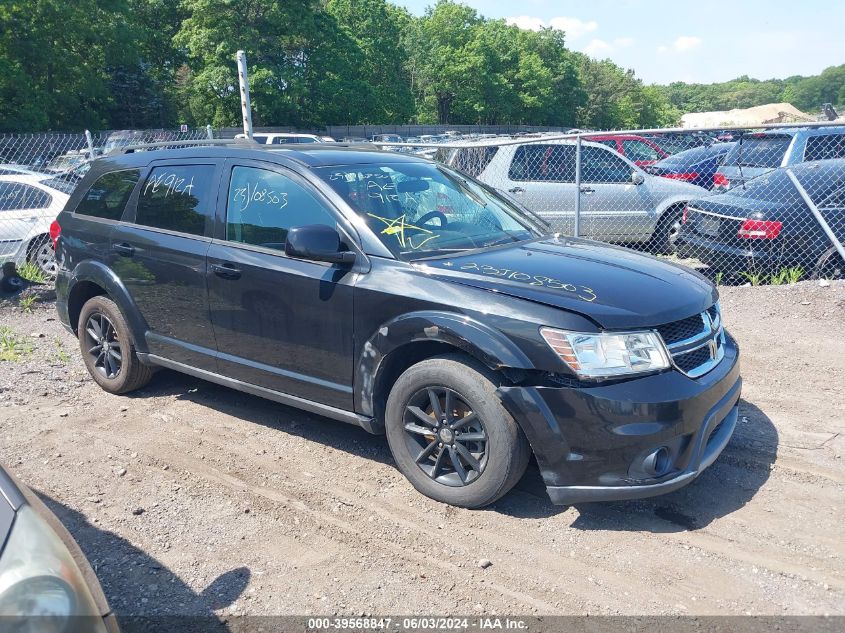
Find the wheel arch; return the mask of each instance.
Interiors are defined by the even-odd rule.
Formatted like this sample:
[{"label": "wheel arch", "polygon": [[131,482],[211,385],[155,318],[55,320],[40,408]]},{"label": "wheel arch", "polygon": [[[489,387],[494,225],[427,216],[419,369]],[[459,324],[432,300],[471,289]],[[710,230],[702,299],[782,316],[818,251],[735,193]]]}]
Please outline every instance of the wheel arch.
[{"label": "wheel arch", "polygon": [[357,411],[381,421],[390,389],[399,375],[414,364],[431,357],[452,353],[461,353],[500,375],[507,369],[533,369],[533,363],[516,345],[501,333],[464,315],[441,312],[417,312],[398,317],[380,327],[363,345],[355,370],[354,383],[355,407]]},{"label": "wheel arch", "polygon": [[101,263],[92,261],[81,262],[75,269],[68,284],[67,302],[69,323],[74,332],[78,332],[78,320],[83,306],[93,296],[106,296],[117,305],[129,325],[130,330],[129,334],[136,351],[147,352],[144,334],[148,328],[124,284],[113,271]]}]

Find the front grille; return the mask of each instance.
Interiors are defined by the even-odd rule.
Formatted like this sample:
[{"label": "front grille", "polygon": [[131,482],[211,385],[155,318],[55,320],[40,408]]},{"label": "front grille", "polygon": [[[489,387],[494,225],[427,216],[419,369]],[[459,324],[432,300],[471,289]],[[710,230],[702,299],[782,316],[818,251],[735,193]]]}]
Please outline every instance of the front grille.
[{"label": "front grille", "polygon": [[702,313],[674,322],[656,327],[656,329],[663,339],[673,362],[676,368],[688,376],[695,378],[702,376],[714,368],[723,359],[725,339],[721,321],[720,309],[717,303]]},{"label": "front grille", "polygon": [[658,332],[659,332],[668,346],[678,342],[691,338],[705,331],[705,323],[700,314],[698,314],[681,320],[657,327]]},{"label": "front grille", "polygon": [[693,371],[711,359],[710,351],[708,346],[704,346],[692,352],[673,357],[676,366],[684,372],[689,373]]}]

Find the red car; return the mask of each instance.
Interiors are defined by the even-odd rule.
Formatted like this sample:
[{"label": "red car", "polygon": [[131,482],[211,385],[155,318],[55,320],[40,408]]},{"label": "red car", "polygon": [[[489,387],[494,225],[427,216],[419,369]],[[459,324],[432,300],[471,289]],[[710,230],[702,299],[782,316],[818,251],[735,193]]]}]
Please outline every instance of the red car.
[{"label": "red car", "polygon": [[651,165],[670,155],[652,141],[636,135],[601,135],[599,136],[584,137],[584,140],[605,144],[629,159],[638,166],[643,167]]}]

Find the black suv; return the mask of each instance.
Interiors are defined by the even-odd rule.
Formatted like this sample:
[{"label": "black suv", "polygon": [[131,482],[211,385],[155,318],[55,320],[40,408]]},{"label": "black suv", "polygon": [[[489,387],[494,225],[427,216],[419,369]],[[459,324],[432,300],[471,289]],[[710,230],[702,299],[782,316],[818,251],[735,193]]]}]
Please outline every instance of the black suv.
[{"label": "black suv", "polygon": [[690,482],[719,455],[734,431],[741,385],[737,346],[721,325],[717,291],[706,279],[685,268],[616,247],[552,234],[535,218],[483,185],[425,159],[396,153],[338,147],[270,148],[236,144],[131,152],[96,160],[53,227],[60,271],[56,282],[60,320],[76,334],[93,380],[112,394],[142,388],[156,367],[166,367],[385,434],[398,467],[421,493],[451,504],[480,508],[504,495],[522,475],[533,452],[554,503],[636,498],[670,491]]}]

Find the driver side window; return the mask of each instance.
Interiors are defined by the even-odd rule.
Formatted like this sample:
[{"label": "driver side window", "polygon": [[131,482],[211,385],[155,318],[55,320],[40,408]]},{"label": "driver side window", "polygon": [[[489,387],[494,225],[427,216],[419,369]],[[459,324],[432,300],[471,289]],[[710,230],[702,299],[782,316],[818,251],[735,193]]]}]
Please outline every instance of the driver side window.
[{"label": "driver side window", "polygon": [[259,246],[283,251],[288,231],[291,227],[314,224],[323,224],[335,227],[336,221],[332,213],[316,195],[291,178],[275,171],[252,167],[238,166],[232,170],[227,203],[226,240]]},{"label": "driver side window", "polygon": [[630,183],[633,168],[613,151],[593,146],[583,146],[582,151],[582,183]]}]

